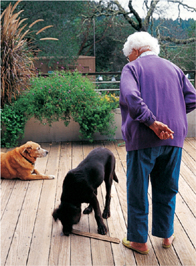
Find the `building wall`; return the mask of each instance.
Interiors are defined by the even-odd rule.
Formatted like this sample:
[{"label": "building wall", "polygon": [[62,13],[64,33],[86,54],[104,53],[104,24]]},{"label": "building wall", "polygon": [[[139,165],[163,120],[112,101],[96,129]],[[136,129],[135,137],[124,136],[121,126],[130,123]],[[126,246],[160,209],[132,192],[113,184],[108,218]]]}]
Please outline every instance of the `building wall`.
[{"label": "building wall", "polygon": [[[38,71],[45,74],[49,73],[52,71],[57,70],[61,70],[65,69],[65,63],[64,65],[65,59],[66,58],[58,58],[58,61],[55,59],[51,57],[52,58],[42,57],[35,57],[34,60],[34,64],[37,70]],[[75,65],[69,65],[69,70],[73,71],[77,69],[79,72],[84,73],[94,73],[95,71],[95,57],[93,56],[79,56],[79,57],[76,62]]]}]

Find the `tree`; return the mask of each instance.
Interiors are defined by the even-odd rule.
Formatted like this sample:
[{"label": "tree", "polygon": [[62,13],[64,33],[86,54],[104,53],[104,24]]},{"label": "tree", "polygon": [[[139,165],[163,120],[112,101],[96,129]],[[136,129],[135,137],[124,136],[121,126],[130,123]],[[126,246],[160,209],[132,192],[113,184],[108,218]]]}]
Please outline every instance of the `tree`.
[{"label": "tree", "polygon": [[[143,1],[143,5],[146,11],[146,16],[143,20],[141,17],[137,12],[133,5],[132,0],[128,0],[128,6],[129,10],[124,9],[118,0],[107,1],[100,0],[98,5],[95,4],[95,8],[93,16],[96,17],[103,16],[112,16],[123,15],[127,22],[137,31],[148,31],[151,25],[154,14],[159,14],[163,12],[164,7],[160,7],[160,4],[162,4],[161,0],[145,0]],[[181,44],[189,42],[195,42],[196,38],[182,39],[176,39],[163,36],[159,33],[159,38],[161,38],[161,40],[169,40],[176,43],[181,43]],[[182,0],[168,0],[165,2],[169,3],[178,4],[178,7],[182,6],[191,12],[196,12],[196,8],[188,6],[189,5],[184,4]],[[179,10],[179,19],[180,17],[180,8]]]},{"label": "tree", "polygon": [[[125,20],[125,23],[120,15],[112,18],[103,16],[95,19],[95,43],[96,69],[98,72],[105,71],[120,71],[126,62],[126,58],[124,56],[122,52],[122,40],[131,33],[133,33],[133,31]],[[80,52],[84,55],[89,55],[93,56],[94,54],[93,43],[94,45],[94,37],[92,33],[92,27],[91,29],[91,34],[89,34],[88,40]],[[90,18],[88,22],[92,25]]]},{"label": "tree", "polygon": [[[44,22],[40,21],[34,28],[43,26],[53,24],[52,28],[47,29],[47,34],[59,39],[58,43],[46,42],[44,43],[35,36],[35,53],[40,50],[39,56],[54,57],[54,61],[56,57],[64,57],[64,64],[73,64],[79,55],[89,55],[94,56],[94,45],[95,43],[96,67],[96,71],[120,71],[127,61],[122,52],[123,45],[128,35],[132,34],[134,31],[145,30],[158,37],[161,44],[161,55],[171,60],[180,58],[175,54],[175,50],[178,54],[184,45],[185,39],[189,44],[185,47],[193,47],[195,38],[194,31],[189,35],[187,26],[183,31],[180,18],[175,22],[163,18],[155,19],[155,14],[161,16],[164,11],[161,5],[164,1],[167,5],[167,1],[143,0],[143,6],[147,14],[145,18],[140,17],[133,5],[132,1],[129,1],[129,8],[123,8],[118,0],[110,1],[27,1],[21,2],[18,8],[24,9],[23,16],[28,18],[30,22],[43,17]],[[181,1],[167,0],[173,5],[182,5],[176,2],[183,2]],[[2,2],[2,9],[10,2]],[[188,58],[193,62],[193,52]],[[176,45],[175,40],[180,40],[180,43]],[[184,5],[188,9],[193,11],[194,9]],[[175,25],[175,30],[172,30],[173,25]],[[31,39],[33,36],[29,36]],[[186,63],[186,67],[189,65]]]},{"label": "tree", "polygon": [[[168,59],[177,65],[183,70],[191,70],[195,69],[196,65],[195,56],[194,50],[195,52],[195,42],[191,42],[186,44],[177,43],[179,44],[174,43],[170,41],[163,41],[161,47],[161,56]],[[169,35],[170,37],[175,36],[175,38],[181,38],[185,39],[194,38],[195,34],[196,21],[192,20],[194,19],[190,19],[187,21],[177,21],[167,20],[163,22],[165,23],[164,30],[165,30],[164,35],[165,36]]]},{"label": "tree", "polygon": [[[165,6],[163,6],[163,1],[159,0],[144,0],[143,5],[146,15],[144,18],[140,16],[134,7],[132,0],[128,0],[128,7],[127,9],[123,7],[118,0],[108,1],[101,0],[98,4],[94,2],[94,13],[90,15],[83,16],[87,18],[109,17],[113,18],[117,16],[123,17],[126,22],[128,22],[131,27],[134,31],[147,31],[154,35],[158,38],[162,48],[162,54],[167,58],[171,58],[170,53],[175,51],[176,47],[179,54],[179,49],[183,47],[188,45],[190,49],[195,45],[196,38],[194,33],[192,30],[192,34],[189,34],[184,31],[183,34],[179,35],[180,25],[180,9],[181,7],[191,12],[196,12],[196,8],[184,4],[182,0],[170,0],[164,1]],[[163,18],[159,20],[160,24],[155,25],[155,21],[154,16],[157,15],[161,18],[161,14],[165,13],[168,8],[169,3],[171,5],[178,5],[179,14],[178,15],[178,21],[177,30],[172,30],[171,32],[171,27],[168,29],[164,23],[168,21]],[[191,55],[191,61],[195,60],[193,53]],[[121,41],[125,42],[125,39]],[[176,59],[176,54],[174,56]],[[180,66],[178,60],[178,65]]]}]

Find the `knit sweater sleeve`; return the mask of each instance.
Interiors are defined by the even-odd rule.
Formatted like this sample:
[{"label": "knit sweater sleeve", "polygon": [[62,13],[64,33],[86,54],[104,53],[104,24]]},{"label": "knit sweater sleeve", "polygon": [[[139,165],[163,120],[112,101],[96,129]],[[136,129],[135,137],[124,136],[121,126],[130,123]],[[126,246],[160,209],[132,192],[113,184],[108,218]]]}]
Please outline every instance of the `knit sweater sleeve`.
[{"label": "knit sweater sleeve", "polygon": [[121,106],[127,106],[129,114],[132,119],[141,123],[143,123],[147,126],[150,126],[156,119],[156,118],[146,104],[142,98],[140,90],[140,86],[139,81],[138,74],[136,70],[133,66],[127,65],[123,68],[123,70],[121,75],[120,90],[120,102]]}]

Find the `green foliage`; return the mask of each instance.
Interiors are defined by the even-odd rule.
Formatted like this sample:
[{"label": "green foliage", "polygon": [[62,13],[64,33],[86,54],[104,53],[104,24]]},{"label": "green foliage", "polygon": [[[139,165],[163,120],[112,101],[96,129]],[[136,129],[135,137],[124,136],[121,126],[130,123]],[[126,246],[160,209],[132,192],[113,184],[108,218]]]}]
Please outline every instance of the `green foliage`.
[{"label": "green foliage", "polygon": [[31,88],[29,91],[25,91],[16,102],[2,110],[2,123],[3,129],[2,146],[16,145],[18,140],[24,132],[25,121],[33,116],[43,123],[46,120],[51,126],[51,123],[60,119],[64,120],[65,126],[69,125],[70,117],[80,124],[80,132],[82,133],[82,137],[92,142],[94,133],[98,132],[103,135],[110,137],[114,135],[116,128],[114,124],[114,114],[111,112],[114,106],[112,102],[95,92],[94,86],[90,80],[77,72],[72,73],[61,72],[55,72],[48,77],[36,77],[31,80]]},{"label": "green foliage", "polygon": [[104,95],[104,99],[105,99],[109,102],[112,107],[112,109],[119,108],[119,96],[115,95],[115,93],[111,94],[112,93],[106,92],[108,93]]},{"label": "green foliage", "polygon": [[24,129],[27,118],[21,111],[19,107],[19,106],[13,104],[11,105],[5,105],[3,111],[1,108],[1,122],[2,130],[1,128],[2,133],[1,140],[2,147],[6,147],[9,148],[15,146],[17,146],[19,140],[23,137],[24,133]]}]

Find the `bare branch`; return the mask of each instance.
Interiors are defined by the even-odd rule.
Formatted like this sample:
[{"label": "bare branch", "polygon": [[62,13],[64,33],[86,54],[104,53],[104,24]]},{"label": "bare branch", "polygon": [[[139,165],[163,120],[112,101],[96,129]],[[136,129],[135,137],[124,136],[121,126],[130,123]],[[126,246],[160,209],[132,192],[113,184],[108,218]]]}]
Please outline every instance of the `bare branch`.
[{"label": "bare branch", "polygon": [[[109,17],[109,16],[114,17],[118,15],[123,15],[126,21],[137,31],[145,31],[149,30],[150,22],[152,22],[153,15],[155,11],[158,7],[158,4],[161,3],[161,0],[151,0],[149,5],[147,0],[143,0],[143,4],[146,8],[147,10],[147,14],[144,20],[142,22],[142,19],[137,12],[133,6],[133,1],[131,0],[128,3],[129,11],[126,11],[122,6],[119,1],[120,0],[113,0],[105,2],[101,0],[98,2],[100,3],[95,3],[95,5],[94,12],[91,14],[84,17],[87,19],[91,19],[94,17],[98,17],[102,16]],[[167,36],[162,36],[158,27],[156,31],[157,33],[158,39],[161,41],[167,41],[172,42],[178,44],[183,44],[190,43],[195,41],[195,38],[183,39],[179,39]],[[181,5],[182,6],[188,10],[193,12],[196,11],[196,8],[188,6],[187,4],[184,4],[182,0],[167,0],[168,3],[178,4],[179,9]],[[151,26],[152,28],[152,23]]]},{"label": "bare branch", "polygon": [[142,20],[139,15],[133,7],[132,2],[132,0],[129,0],[129,2],[128,6],[130,10],[130,13],[133,14],[138,22],[138,29],[142,29]]},{"label": "bare branch", "polygon": [[186,44],[196,42],[196,38],[180,39],[175,38],[167,36],[160,36],[160,40],[163,41],[167,41],[172,42],[176,44]]},{"label": "bare branch", "polygon": [[[125,18],[131,25],[134,29],[138,31],[143,30],[144,30],[142,26],[142,21],[135,9],[134,9],[132,4],[132,0],[129,0],[129,4],[128,6],[130,10],[130,12],[126,12],[122,7],[118,0],[114,0],[113,2],[117,5],[118,9],[120,12],[121,15],[122,13]],[[139,22],[137,23],[132,19],[134,18],[129,15],[132,14],[133,14],[136,19]]]},{"label": "bare branch", "polygon": [[179,6],[183,6],[185,8],[189,11],[192,12],[196,12],[196,8],[195,8],[183,3],[182,1],[178,0],[168,0],[168,2],[173,3],[175,3],[179,5]]},{"label": "bare branch", "polygon": [[147,32],[148,26],[149,28],[150,19],[152,16],[156,7],[160,0],[152,0],[150,6],[150,8],[148,10],[147,15],[143,23],[143,27]]}]

